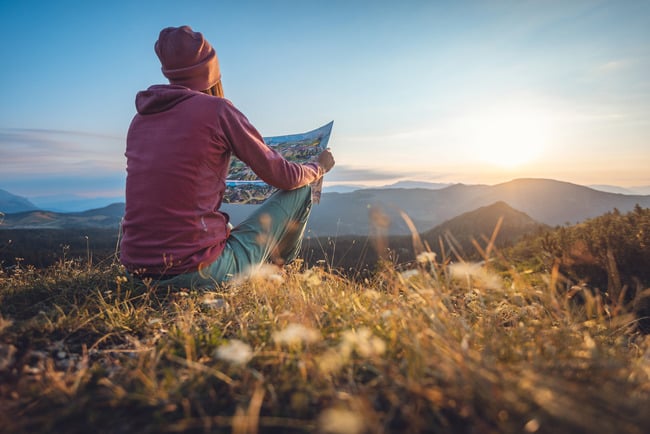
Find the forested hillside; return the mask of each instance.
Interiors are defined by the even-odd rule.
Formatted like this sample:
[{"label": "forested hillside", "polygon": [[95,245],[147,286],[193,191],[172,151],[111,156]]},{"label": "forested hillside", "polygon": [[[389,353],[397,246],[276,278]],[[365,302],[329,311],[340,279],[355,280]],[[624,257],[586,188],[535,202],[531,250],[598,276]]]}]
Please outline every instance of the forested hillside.
[{"label": "forested hillside", "polygon": [[610,291],[613,295],[619,293],[624,286],[650,285],[650,209],[638,207],[624,215],[617,210],[573,226],[559,227],[534,237],[529,236],[512,249],[513,259],[528,261],[532,258],[542,258],[547,267],[554,262],[561,264],[561,269],[570,277]]},{"label": "forested hillside", "polygon": [[568,296],[581,300],[594,298],[595,302],[608,306],[614,310],[635,312],[640,328],[646,332],[650,332],[650,239],[650,209],[638,207],[624,215],[617,210],[577,225],[557,228],[538,236],[529,236],[507,252],[510,261],[522,269],[529,267],[531,271],[542,272],[558,272],[558,281]]}]

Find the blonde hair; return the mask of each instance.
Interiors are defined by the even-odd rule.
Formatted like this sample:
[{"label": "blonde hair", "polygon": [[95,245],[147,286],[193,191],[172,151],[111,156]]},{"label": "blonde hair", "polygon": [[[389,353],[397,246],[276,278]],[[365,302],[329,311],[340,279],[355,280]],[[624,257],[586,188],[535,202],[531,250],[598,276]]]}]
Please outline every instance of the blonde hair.
[{"label": "blonde hair", "polygon": [[211,87],[203,91],[202,92],[212,96],[215,96],[223,98],[224,96],[221,79]]}]

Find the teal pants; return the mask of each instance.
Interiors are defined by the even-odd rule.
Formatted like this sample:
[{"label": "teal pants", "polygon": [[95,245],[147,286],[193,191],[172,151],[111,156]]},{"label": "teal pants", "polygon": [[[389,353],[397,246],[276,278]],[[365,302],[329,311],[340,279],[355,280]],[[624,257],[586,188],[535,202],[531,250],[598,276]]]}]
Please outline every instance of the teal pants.
[{"label": "teal pants", "polygon": [[159,284],[193,288],[210,286],[227,281],[234,276],[246,272],[252,267],[269,262],[281,265],[293,261],[299,254],[305,229],[312,205],[310,185],[290,191],[279,190],[269,197],[258,209],[239,225],[233,228],[222,253],[214,262],[203,267],[195,272],[182,274],[167,280],[160,281]]}]

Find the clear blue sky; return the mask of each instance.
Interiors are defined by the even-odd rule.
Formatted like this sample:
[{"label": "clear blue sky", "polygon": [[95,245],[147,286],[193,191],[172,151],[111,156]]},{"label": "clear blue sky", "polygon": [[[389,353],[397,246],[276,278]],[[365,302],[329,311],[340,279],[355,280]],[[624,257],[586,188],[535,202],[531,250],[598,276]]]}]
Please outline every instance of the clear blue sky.
[{"label": "clear blue sky", "polygon": [[134,93],[152,84],[165,82],[152,47],[162,27],[186,24],[203,33],[216,49],[221,62],[225,95],[248,116],[264,136],[306,132],[334,119],[331,143],[338,165],[326,178],[329,183],[387,184],[400,179],[492,184],[520,177],[547,177],[583,184],[650,185],[650,2],[646,1],[243,1],[19,1],[0,4],[0,59],[0,188],[28,196],[75,193],[90,196],[120,196],[124,180],[124,137],[134,110]]}]

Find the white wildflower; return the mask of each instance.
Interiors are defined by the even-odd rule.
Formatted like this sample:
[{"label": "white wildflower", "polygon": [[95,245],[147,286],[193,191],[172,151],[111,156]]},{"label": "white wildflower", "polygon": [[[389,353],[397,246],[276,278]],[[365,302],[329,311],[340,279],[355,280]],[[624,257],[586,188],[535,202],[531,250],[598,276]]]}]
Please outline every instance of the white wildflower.
[{"label": "white wildflower", "polygon": [[330,349],[319,358],[318,363],[320,370],[325,373],[331,373],[340,370],[345,364],[349,362],[353,353],[362,358],[369,358],[382,355],[386,349],[386,345],[383,340],[373,335],[369,328],[364,327],[357,330],[348,330],[343,333],[341,341],[337,347]]},{"label": "white wildflower", "polygon": [[247,363],[253,356],[253,351],[249,345],[237,339],[234,339],[216,349],[215,355],[218,359],[226,361],[235,365],[239,365]]},{"label": "white wildflower", "polygon": [[526,423],[523,429],[527,432],[533,433],[538,431],[540,427],[540,422],[535,418],[533,418]]},{"label": "white wildflower", "polygon": [[271,274],[267,276],[267,280],[270,282],[275,284],[278,285],[282,284],[284,282],[284,278],[281,274],[277,273],[275,274]]},{"label": "white wildflower", "polygon": [[359,413],[344,409],[336,409],[332,408],[324,411],[319,418],[319,422],[320,432],[331,434],[359,434],[365,431],[365,424],[363,418]]},{"label": "white wildflower", "polygon": [[585,332],[584,335],[584,344],[585,348],[589,350],[593,350],[596,348],[596,344],[594,340],[589,334],[590,333]]},{"label": "white wildflower", "polygon": [[421,273],[416,269],[410,269],[412,270],[407,270],[402,272],[399,274],[401,278],[405,281],[407,281],[419,275]]},{"label": "white wildflower", "polygon": [[218,309],[222,308],[227,307],[227,304],[224,299],[217,297],[216,298],[214,294],[207,294],[203,297],[202,302],[202,304],[208,308],[214,309]]},{"label": "white wildflower", "polygon": [[481,263],[469,263],[466,262],[462,263],[458,263],[448,266],[453,277],[459,279],[471,279],[479,286],[490,289],[497,289],[503,287],[501,280],[496,274],[490,273]]},{"label": "white wildflower", "polygon": [[371,300],[377,300],[381,298],[381,293],[378,291],[371,289],[366,289],[360,294],[364,297]]},{"label": "white wildflower", "polygon": [[279,344],[284,344],[290,346],[305,343],[307,344],[317,342],[321,336],[318,331],[300,324],[293,323],[288,325],[285,329],[273,333],[272,337],[274,341]]},{"label": "white wildflower", "polygon": [[345,364],[349,355],[344,355],[337,349],[328,349],[323,355],[318,358],[318,366],[321,372],[326,373],[324,374],[334,373],[340,370]]},{"label": "white wildflower", "polygon": [[385,342],[379,338],[373,335],[371,331],[367,328],[363,327],[358,330],[348,330],[343,333],[341,345],[341,350],[343,354],[349,354],[354,351],[358,356],[367,358],[383,354],[386,348]]},{"label": "white wildflower", "polygon": [[425,264],[434,263],[436,258],[436,253],[434,252],[426,251],[417,255],[416,260],[419,264]]},{"label": "white wildflower", "polygon": [[301,274],[301,278],[307,285],[311,287],[313,286],[317,286],[321,283],[321,279],[318,273],[312,269],[307,270]]},{"label": "white wildflower", "polygon": [[231,283],[236,285],[241,284],[249,280],[259,280],[266,281],[278,285],[284,282],[284,278],[282,275],[281,270],[278,266],[271,264],[265,263],[262,264],[251,266],[241,273],[232,279]]}]

